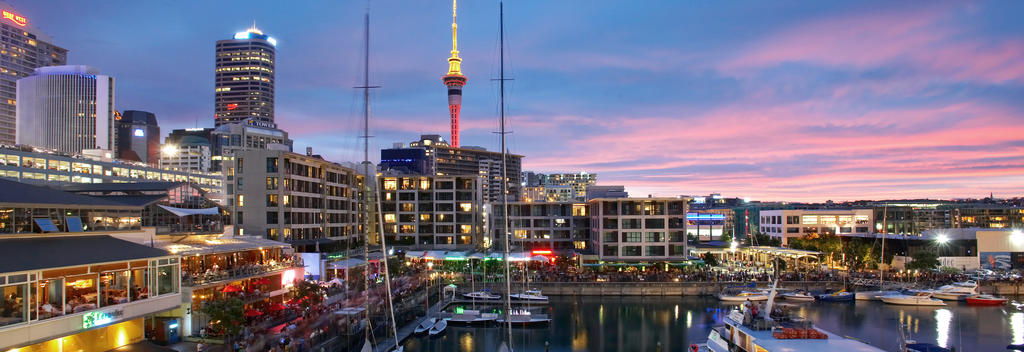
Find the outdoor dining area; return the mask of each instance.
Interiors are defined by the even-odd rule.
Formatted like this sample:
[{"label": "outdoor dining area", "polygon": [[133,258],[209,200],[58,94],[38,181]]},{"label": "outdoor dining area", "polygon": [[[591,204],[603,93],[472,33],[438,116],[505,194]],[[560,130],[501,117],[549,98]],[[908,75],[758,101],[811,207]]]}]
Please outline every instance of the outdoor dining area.
[{"label": "outdoor dining area", "polygon": [[294,256],[286,252],[287,244],[261,239],[249,239],[210,237],[177,242],[167,246],[169,250],[182,255],[182,276],[183,284],[187,286],[199,286],[258,275],[301,265]]}]

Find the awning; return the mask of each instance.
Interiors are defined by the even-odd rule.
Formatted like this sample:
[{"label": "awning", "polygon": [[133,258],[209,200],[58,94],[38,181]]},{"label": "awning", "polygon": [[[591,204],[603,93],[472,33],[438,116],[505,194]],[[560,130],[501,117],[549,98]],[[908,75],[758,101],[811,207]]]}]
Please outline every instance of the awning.
[{"label": "awning", "polygon": [[483,259],[486,257],[481,253],[477,253],[474,253],[467,256],[468,259]]},{"label": "awning", "polygon": [[433,260],[437,260],[444,259],[446,251],[427,251],[424,256],[424,259]]},{"label": "awning", "polygon": [[179,217],[193,215],[219,215],[219,207],[213,207],[201,209],[191,209],[171,207],[163,205],[158,204],[158,206],[170,212]]}]

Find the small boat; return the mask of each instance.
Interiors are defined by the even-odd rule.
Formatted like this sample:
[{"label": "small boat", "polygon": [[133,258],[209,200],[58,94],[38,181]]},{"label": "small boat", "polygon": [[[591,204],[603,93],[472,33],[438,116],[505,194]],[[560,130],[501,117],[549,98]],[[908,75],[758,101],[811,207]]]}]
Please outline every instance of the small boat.
[{"label": "small boat", "polygon": [[718,298],[723,301],[737,302],[752,301],[763,301],[768,300],[768,295],[760,292],[741,291],[741,292],[732,294],[723,292],[718,295]]},{"label": "small boat", "polygon": [[897,291],[859,291],[855,293],[855,300],[880,300],[881,296],[896,294],[901,294]]},{"label": "small boat", "polygon": [[946,304],[941,300],[932,298],[926,293],[920,293],[916,295],[907,295],[903,294],[895,295],[889,295],[881,297],[882,301],[887,304],[904,305],[929,306],[945,306]]},{"label": "small boat", "polygon": [[798,291],[794,292],[783,293],[779,295],[788,301],[812,301],[816,300],[814,296],[804,291]]},{"label": "small boat", "polygon": [[442,333],[446,330],[448,324],[447,320],[441,319],[439,319],[429,330],[429,336],[436,336]]},{"label": "small boat", "polygon": [[932,292],[931,298],[932,297],[943,300],[962,301],[973,294],[963,293],[939,292]]},{"label": "small boat", "polygon": [[953,283],[952,285],[956,286],[965,287],[976,288],[977,286],[977,282],[973,280],[967,280],[969,281],[959,282]]},{"label": "small boat", "polygon": [[793,352],[816,351],[873,352],[882,352],[883,350],[855,339],[844,337],[816,326],[810,321],[800,318],[765,319],[759,316],[754,316],[744,308],[744,310],[732,310],[723,319],[724,326],[715,327],[710,331],[706,345],[697,345],[697,351],[705,351],[704,347],[713,352],[746,351]]},{"label": "small boat", "polygon": [[541,294],[541,291],[537,289],[531,289],[533,290],[528,290],[522,293],[514,294],[510,295],[510,298],[515,299],[527,301],[531,301],[546,302],[548,301],[548,297]]},{"label": "small boat", "polygon": [[463,294],[462,296],[467,299],[490,300],[494,300],[501,299],[503,296],[493,294],[485,290],[477,291]]},{"label": "small boat", "polygon": [[856,294],[842,290],[834,293],[818,295],[817,298],[818,300],[826,302],[851,302],[855,300],[855,295]]},{"label": "small boat", "polygon": [[973,281],[969,281],[965,282],[960,282],[942,286],[937,289],[931,291],[933,297],[945,300],[962,300],[969,296],[976,294],[977,286]]},{"label": "small boat", "polygon": [[427,333],[437,322],[437,318],[427,317],[415,328],[414,333],[419,334]]},{"label": "small boat", "polygon": [[1007,301],[1005,298],[997,297],[992,295],[986,294],[980,294],[978,295],[970,296],[966,297],[966,301],[968,305],[989,305],[987,306],[1001,305]]}]

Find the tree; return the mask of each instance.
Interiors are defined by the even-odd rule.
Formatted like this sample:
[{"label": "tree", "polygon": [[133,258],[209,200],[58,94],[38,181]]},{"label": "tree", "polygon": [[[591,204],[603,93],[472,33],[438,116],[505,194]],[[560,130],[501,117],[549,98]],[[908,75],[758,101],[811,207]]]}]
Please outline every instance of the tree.
[{"label": "tree", "polygon": [[217,331],[222,331],[225,335],[229,336],[238,334],[241,330],[244,319],[244,302],[237,298],[231,297],[211,300],[204,302],[199,311],[209,317],[211,322],[211,326]]},{"label": "tree", "polygon": [[767,246],[771,246],[776,247],[781,246],[781,239],[777,238],[767,235],[759,233],[752,233],[751,235],[746,237],[745,240],[747,245]]},{"label": "tree", "polygon": [[726,233],[720,236],[721,240],[721,241],[727,243],[732,242],[733,238],[731,234]]},{"label": "tree", "polygon": [[922,270],[933,269],[937,267],[941,264],[938,259],[938,253],[932,249],[922,249],[916,251],[911,255],[912,261],[907,266],[908,269],[913,269]]},{"label": "tree", "polygon": [[325,289],[319,285],[310,281],[303,280],[297,281],[291,289],[294,299],[299,302],[299,304],[304,310],[320,304],[323,300],[325,292]]},{"label": "tree", "polygon": [[709,266],[718,266],[719,264],[717,257],[715,257],[712,253],[708,252],[707,252],[701,255],[701,257],[705,264]]}]

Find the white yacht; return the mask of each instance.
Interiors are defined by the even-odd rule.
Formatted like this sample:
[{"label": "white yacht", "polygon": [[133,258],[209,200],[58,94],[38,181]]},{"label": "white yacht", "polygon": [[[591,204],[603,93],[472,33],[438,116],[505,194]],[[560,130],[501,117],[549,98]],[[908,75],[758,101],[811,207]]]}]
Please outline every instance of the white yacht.
[{"label": "white yacht", "polygon": [[859,291],[855,293],[855,300],[881,300],[881,297],[888,295],[900,294],[900,291],[890,291],[883,290],[879,291]]},{"label": "white yacht", "polygon": [[966,282],[960,282],[942,286],[937,289],[931,291],[932,297],[933,297],[945,300],[964,300],[967,296],[977,295],[977,284],[971,280]]},{"label": "white yacht", "polygon": [[899,294],[895,295],[889,295],[881,297],[881,299],[884,303],[898,305],[934,306],[944,306],[946,305],[942,300],[931,298],[929,294],[925,293],[919,293],[914,295]]},{"label": "white yacht", "polygon": [[751,316],[750,311],[733,310],[723,319],[724,325],[712,329],[708,337],[707,348],[714,352],[729,352],[733,351],[754,352],[819,352],[823,351],[866,352],[882,352],[883,350],[854,339],[844,337],[814,326],[808,321],[801,319],[790,319],[784,318],[779,320]]},{"label": "white yacht", "polygon": [[547,302],[549,297],[542,295],[541,290],[535,289],[531,289],[533,290],[528,290],[522,293],[515,294],[511,294],[509,298],[516,299],[525,301],[540,302]]},{"label": "white yacht", "polygon": [[457,308],[455,312],[451,317],[446,319],[449,323],[460,324],[481,324],[495,321],[498,317],[498,315],[494,313],[482,313],[478,310],[473,310]]},{"label": "white yacht", "polygon": [[779,295],[779,296],[788,301],[807,302],[815,300],[815,296],[807,292],[803,291],[796,291],[794,292],[783,293]]},{"label": "white yacht", "polygon": [[743,291],[736,293],[729,293],[723,292],[718,295],[719,300],[730,302],[760,301],[768,300],[768,295],[761,292],[757,292]]},{"label": "white yacht", "polygon": [[468,293],[463,294],[462,296],[467,299],[486,300],[497,300],[502,298],[502,296],[493,294],[491,292],[484,290],[480,291],[476,291]]}]

